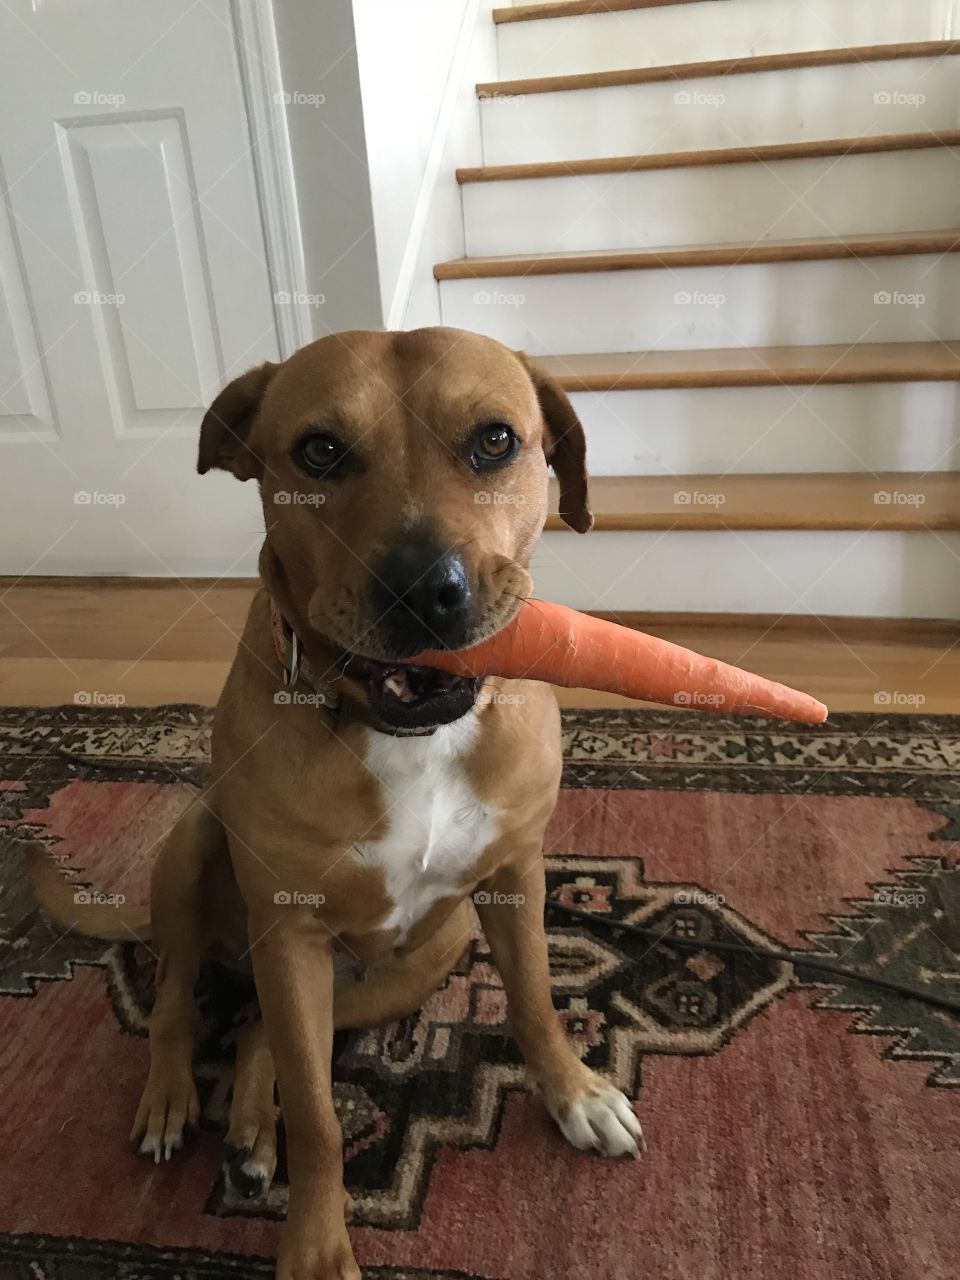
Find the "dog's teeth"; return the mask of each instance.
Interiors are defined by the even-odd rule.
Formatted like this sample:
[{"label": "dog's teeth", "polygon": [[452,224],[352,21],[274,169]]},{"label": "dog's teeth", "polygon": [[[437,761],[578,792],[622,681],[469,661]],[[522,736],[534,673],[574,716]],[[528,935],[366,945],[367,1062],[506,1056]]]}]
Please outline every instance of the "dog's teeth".
[{"label": "dog's teeth", "polygon": [[407,672],[401,669],[386,676],[383,681],[383,687],[403,702],[408,703],[416,700],[416,694],[410,686]]}]

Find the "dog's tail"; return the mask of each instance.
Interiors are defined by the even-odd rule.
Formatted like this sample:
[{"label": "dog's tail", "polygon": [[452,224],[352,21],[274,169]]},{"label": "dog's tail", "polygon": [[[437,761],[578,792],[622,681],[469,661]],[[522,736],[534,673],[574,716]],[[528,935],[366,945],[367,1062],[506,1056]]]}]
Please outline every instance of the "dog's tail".
[{"label": "dog's tail", "polygon": [[45,913],[62,929],[107,941],[129,941],[133,937],[147,943],[150,938],[150,914],[145,908],[125,910],[122,905],[111,901],[111,896],[94,891],[67,880],[61,873],[46,847],[37,841],[25,851],[25,861],[37,900]]}]

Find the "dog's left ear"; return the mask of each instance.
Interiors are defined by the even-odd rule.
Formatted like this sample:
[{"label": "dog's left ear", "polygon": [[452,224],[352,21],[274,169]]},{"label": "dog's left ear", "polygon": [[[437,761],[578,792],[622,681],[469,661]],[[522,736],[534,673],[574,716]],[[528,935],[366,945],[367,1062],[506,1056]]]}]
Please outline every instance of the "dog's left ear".
[{"label": "dog's left ear", "polygon": [[594,522],[589,508],[585,434],[581,423],[568,397],[556,380],[523,353],[518,353],[526,368],[536,389],[544,423],[543,444],[546,459],[558,478],[560,488],[559,513],[564,522],[576,531],[584,533],[590,530]]},{"label": "dog's left ear", "polygon": [[269,361],[232,380],[217,396],[203,418],[201,426],[197,468],[202,475],[214,467],[229,471],[242,480],[261,476],[262,462],[247,445],[247,439],[268,385],[279,366]]}]

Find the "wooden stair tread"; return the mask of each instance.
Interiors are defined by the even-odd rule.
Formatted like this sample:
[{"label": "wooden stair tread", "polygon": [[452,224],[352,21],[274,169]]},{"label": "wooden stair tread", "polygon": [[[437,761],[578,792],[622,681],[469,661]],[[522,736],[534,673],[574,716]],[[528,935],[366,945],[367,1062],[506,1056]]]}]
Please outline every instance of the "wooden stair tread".
[{"label": "wooden stair tread", "polygon": [[518,95],[612,87],[666,81],[849,64],[870,61],[886,61],[912,58],[939,57],[960,51],[960,40],[942,39],[749,56],[609,71],[602,71],[481,83],[476,86],[479,98],[511,97]]},{"label": "wooden stair tread", "polygon": [[715,166],[878,153],[884,152],[960,146],[960,129],[940,133],[922,132],[765,144],[727,148],[717,148],[563,161],[521,163],[456,169],[457,180],[462,184],[485,182],[628,173],[690,167]]},{"label": "wooden stair tread", "polygon": [[602,251],[570,251],[552,254],[502,255],[461,258],[434,265],[434,275],[437,280],[565,274],[605,271],[654,269],[661,267],[710,266],[910,255],[953,252],[960,248],[960,227],[936,231],[905,232],[727,243],[710,245]]},{"label": "wooden stair tread", "polygon": [[550,2],[493,9],[493,22],[500,24],[574,16],[620,12],[639,9],[664,7],[687,3],[695,3],[699,0],[550,0]]},{"label": "wooden stair tread", "polygon": [[[681,530],[844,530],[960,531],[960,472],[926,473],[847,473],[594,477],[590,484],[591,505],[598,531]],[[568,528],[556,514],[549,515],[546,528],[560,530]],[[551,480],[551,511],[556,511],[557,485]]]},{"label": "wooden stair tread", "polygon": [[960,380],[960,342],[923,342],[844,344],[815,346],[674,350],[535,357],[538,364],[555,376],[567,392],[725,387]]}]

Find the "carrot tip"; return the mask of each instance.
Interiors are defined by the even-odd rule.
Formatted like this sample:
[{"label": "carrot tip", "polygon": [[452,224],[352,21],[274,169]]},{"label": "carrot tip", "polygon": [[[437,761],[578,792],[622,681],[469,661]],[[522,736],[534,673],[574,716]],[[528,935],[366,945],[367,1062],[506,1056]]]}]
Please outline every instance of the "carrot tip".
[{"label": "carrot tip", "polygon": [[816,724],[822,724],[828,719],[829,711],[827,707],[816,701],[813,706],[806,706],[793,709],[779,709],[775,711],[765,713],[783,720],[797,723]]},{"label": "carrot tip", "polygon": [[766,709],[761,707],[751,708],[757,714],[764,715],[790,722],[812,724],[822,724],[828,719],[829,711],[826,705],[806,695],[798,695],[796,702],[781,705],[773,709]]}]

